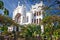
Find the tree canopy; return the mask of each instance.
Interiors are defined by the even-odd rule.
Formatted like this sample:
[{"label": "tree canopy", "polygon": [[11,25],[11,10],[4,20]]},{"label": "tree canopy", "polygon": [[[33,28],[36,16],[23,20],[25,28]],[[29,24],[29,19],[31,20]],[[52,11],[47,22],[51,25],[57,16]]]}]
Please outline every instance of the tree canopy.
[{"label": "tree canopy", "polygon": [[4,11],[4,15],[7,15],[5,16],[9,15],[9,13],[8,9],[4,7],[4,5],[3,1],[0,1],[0,9]]}]

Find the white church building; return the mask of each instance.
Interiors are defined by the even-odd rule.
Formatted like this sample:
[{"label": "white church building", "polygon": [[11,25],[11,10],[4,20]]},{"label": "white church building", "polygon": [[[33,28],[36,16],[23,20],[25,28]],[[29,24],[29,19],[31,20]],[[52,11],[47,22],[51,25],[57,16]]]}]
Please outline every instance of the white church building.
[{"label": "white church building", "polygon": [[16,9],[14,9],[13,14],[13,15],[12,19],[19,24],[22,25],[27,24],[25,25],[29,24],[33,24],[31,23],[36,24],[40,24],[40,23],[43,18],[43,10],[44,12],[43,7],[44,5],[42,1],[39,3],[34,4],[36,5],[32,5],[29,12],[26,12],[26,7],[24,5],[20,6],[20,4],[19,6],[20,2],[18,2],[18,5]]},{"label": "white church building", "polygon": [[[39,25],[40,24],[42,19],[44,18],[44,13],[43,15],[44,10],[43,9],[44,5],[42,1],[41,2],[37,4],[37,2],[34,6],[33,4],[29,12],[26,12],[26,8],[23,4],[21,7],[20,4],[19,6],[20,2],[18,2],[18,5],[16,9],[14,9],[13,14],[13,15],[12,19],[16,22],[21,25],[34,24]],[[15,30],[16,32],[16,27],[8,27],[8,31],[12,31]],[[41,25],[41,31],[43,34],[44,30],[44,27],[41,23],[40,27]],[[19,29],[20,31],[20,28]]]}]

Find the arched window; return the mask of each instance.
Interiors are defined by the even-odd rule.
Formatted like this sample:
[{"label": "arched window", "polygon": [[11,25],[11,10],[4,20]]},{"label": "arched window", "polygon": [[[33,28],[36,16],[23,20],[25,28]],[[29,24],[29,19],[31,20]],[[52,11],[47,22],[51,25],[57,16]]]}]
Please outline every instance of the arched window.
[{"label": "arched window", "polygon": [[36,12],[35,10],[34,16],[36,16]]},{"label": "arched window", "polygon": [[28,21],[28,15],[27,17],[27,23]]},{"label": "arched window", "polygon": [[37,25],[38,23],[38,18],[37,20]]},{"label": "arched window", "polygon": [[39,23],[41,23],[41,18],[39,18]]},{"label": "arched window", "polygon": [[36,16],[36,12],[35,11],[34,16]]},{"label": "arched window", "polygon": [[39,15],[41,15],[41,11],[39,11]]},{"label": "arched window", "polygon": [[38,12],[36,14],[38,17]]},{"label": "arched window", "polygon": [[32,22],[33,24],[33,20],[32,18]]},{"label": "arched window", "polygon": [[34,19],[34,23],[36,23],[36,19]]}]

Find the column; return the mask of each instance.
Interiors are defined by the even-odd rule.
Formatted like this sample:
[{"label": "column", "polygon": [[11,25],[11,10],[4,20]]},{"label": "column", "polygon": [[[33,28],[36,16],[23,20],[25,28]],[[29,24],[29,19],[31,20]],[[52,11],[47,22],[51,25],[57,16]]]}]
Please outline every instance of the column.
[{"label": "column", "polygon": [[[44,27],[42,23],[41,25],[41,31],[43,34],[44,31]],[[41,21],[43,18],[43,10],[41,10]]]},{"label": "column", "polygon": [[41,32],[44,33],[44,27],[45,26],[41,25]]},{"label": "column", "polygon": [[38,25],[39,23],[39,18],[38,20]]}]

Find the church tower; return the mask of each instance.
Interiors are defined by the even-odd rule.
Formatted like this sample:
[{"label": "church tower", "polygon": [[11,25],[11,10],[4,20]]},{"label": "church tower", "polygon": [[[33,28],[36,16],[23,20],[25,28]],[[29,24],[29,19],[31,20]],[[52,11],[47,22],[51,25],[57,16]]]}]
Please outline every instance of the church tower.
[{"label": "church tower", "polygon": [[23,24],[25,21],[26,14],[25,7],[24,5],[20,6],[20,2],[18,2],[18,5],[16,9],[14,9],[13,14],[13,20],[19,24]]},{"label": "church tower", "polygon": [[42,19],[43,19],[43,14],[44,16],[43,12],[44,10],[43,9],[44,5],[42,0],[38,5],[37,3],[34,5],[32,5],[31,11],[33,15],[32,22],[34,24],[40,24]]},{"label": "church tower", "polygon": [[45,9],[43,9],[45,5],[44,6],[43,1],[39,2],[41,3],[37,3],[34,5],[32,5],[31,11],[33,15],[32,19],[32,23],[35,24],[36,24],[40,25],[41,24],[41,29],[42,33],[44,32],[44,28],[42,24],[41,23],[42,19],[44,18],[44,12],[43,14],[44,10]]}]

